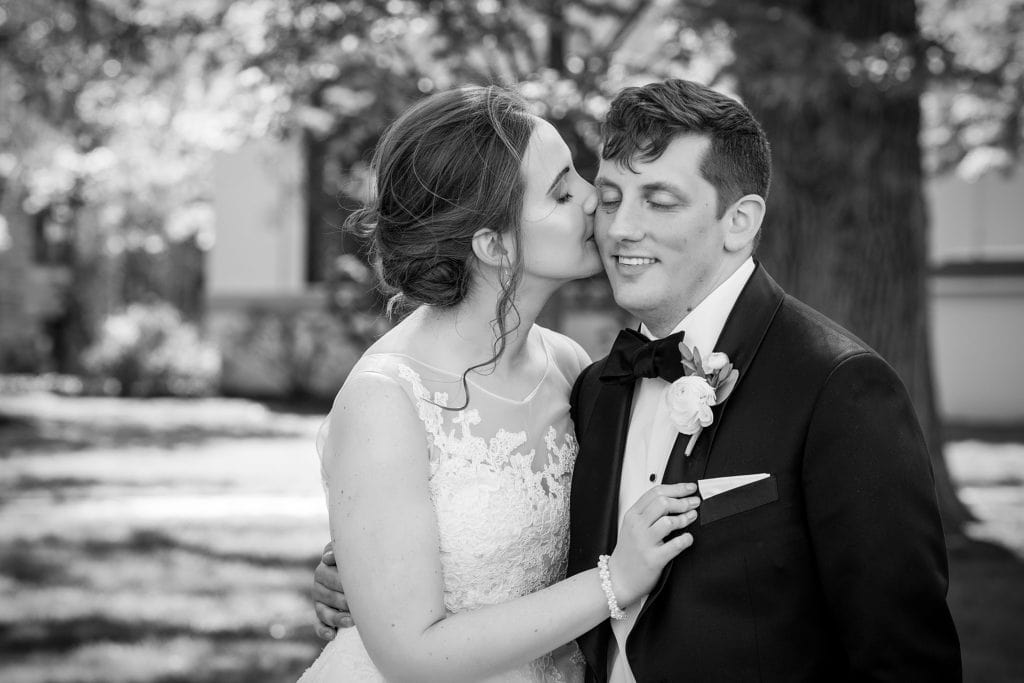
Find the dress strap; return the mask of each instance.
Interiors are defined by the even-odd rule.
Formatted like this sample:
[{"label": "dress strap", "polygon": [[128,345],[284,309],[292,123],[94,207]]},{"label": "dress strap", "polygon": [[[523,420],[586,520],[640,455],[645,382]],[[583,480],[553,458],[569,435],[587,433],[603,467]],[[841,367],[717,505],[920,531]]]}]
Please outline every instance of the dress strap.
[{"label": "dress strap", "polygon": [[398,377],[406,386],[415,406],[418,416],[423,424],[427,433],[435,443],[442,436],[443,414],[443,407],[447,407],[448,397],[447,392],[434,392],[433,396],[423,383],[419,374],[409,366],[403,363],[397,363],[397,369]]}]

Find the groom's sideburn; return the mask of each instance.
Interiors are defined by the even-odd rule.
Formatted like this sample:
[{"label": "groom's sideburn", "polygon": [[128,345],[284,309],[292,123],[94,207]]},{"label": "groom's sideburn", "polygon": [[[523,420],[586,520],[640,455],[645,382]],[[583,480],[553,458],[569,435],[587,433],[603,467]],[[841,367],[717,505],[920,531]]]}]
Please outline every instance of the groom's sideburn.
[{"label": "groom's sideburn", "polygon": [[[958,638],[946,602],[947,562],[928,453],[907,392],[893,370],[869,347],[832,321],[789,296],[758,266],[732,309],[715,350],[727,353],[740,374],[729,400],[714,408],[714,421],[699,438],[691,456],[683,454],[688,436],[677,439],[664,473],[663,483],[760,473],[770,477],[705,501],[691,530],[696,542],[668,565],[644,605],[627,641],[626,656],[637,681],[958,681],[962,678]],[[572,390],[571,407],[580,447],[572,483],[569,574],[590,569],[615,546],[620,474],[635,385],[601,384],[604,358],[583,371]],[[607,622],[578,639],[587,661],[589,680],[606,681],[611,632]]]}]

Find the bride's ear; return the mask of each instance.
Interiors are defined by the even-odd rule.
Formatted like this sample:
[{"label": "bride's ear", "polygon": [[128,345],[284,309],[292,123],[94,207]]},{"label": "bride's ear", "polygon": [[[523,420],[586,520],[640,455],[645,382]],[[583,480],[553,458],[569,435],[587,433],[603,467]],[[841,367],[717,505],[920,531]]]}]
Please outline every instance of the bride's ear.
[{"label": "bride's ear", "polygon": [[482,228],[475,233],[472,240],[472,248],[477,259],[483,264],[499,269],[509,263],[511,256],[502,234],[488,228]]}]

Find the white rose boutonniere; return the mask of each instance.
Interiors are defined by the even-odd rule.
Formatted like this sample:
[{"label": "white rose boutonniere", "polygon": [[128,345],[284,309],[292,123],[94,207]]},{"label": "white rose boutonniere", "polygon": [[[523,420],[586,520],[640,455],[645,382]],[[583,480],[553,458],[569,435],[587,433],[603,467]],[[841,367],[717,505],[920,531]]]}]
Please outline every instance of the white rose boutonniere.
[{"label": "white rose boutonniere", "polygon": [[702,359],[697,347],[691,349],[682,341],[679,346],[684,368],[684,376],[672,383],[665,395],[672,423],[680,432],[691,436],[684,453],[690,456],[701,430],[713,423],[712,407],[725,401],[732,391],[738,378],[738,370],[734,369],[726,354],[717,351]]}]

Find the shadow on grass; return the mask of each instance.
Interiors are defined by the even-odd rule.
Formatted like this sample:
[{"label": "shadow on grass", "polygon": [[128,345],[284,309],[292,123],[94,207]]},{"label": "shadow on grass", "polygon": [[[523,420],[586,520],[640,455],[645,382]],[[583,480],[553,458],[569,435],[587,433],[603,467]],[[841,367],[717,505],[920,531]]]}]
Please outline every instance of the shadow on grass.
[{"label": "shadow on grass", "polygon": [[[27,621],[11,624],[0,624],[0,654],[16,654],[31,651],[63,652],[97,641],[112,643],[130,643],[151,639],[169,640],[178,637],[198,637],[208,641],[221,643],[240,640],[273,640],[267,633],[266,629],[249,626],[236,629],[205,630],[198,633],[189,626],[146,620],[129,621],[114,619],[101,615],[90,615],[70,619]],[[310,634],[298,634],[303,641],[308,640],[312,630],[310,626]]]},{"label": "shadow on grass", "polygon": [[207,559],[231,562],[241,562],[262,568],[299,569],[312,569],[318,562],[320,556],[313,554],[307,557],[289,558],[273,555],[219,550],[200,544],[185,542],[159,530],[147,529],[135,530],[124,542],[91,539],[83,542],[78,546],[82,552],[95,557],[118,554],[126,551],[138,553],[152,553],[176,550],[194,554]]},{"label": "shadow on grass", "polygon": [[970,683],[998,683],[1024,680],[1024,654],[1020,646],[1020,631],[1024,623],[1024,561],[1002,545],[961,536],[948,539],[950,566],[949,604],[959,632],[964,662],[964,680]]},{"label": "shadow on grass", "polygon": [[157,429],[144,425],[97,425],[81,422],[14,420],[0,426],[0,455],[17,451],[21,454],[45,455],[94,449],[175,448],[198,445],[213,439],[285,439],[305,435],[304,432],[258,427],[251,425],[232,427],[227,425],[207,426],[188,425]]},{"label": "shadow on grass", "polygon": [[[171,551],[185,552],[205,559],[226,562],[240,562],[259,568],[309,570],[311,575],[320,557],[314,553],[306,557],[283,557],[278,555],[219,550],[205,545],[183,541],[162,531],[151,529],[138,529],[122,540],[88,539],[76,543],[50,534],[30,541],[19,539],[9,543],[0,543],[0,574],[25,584],[48,585],[60,583],[68,577],[62,563],[66,554],[98,560],[129,554],[148,555]],[[45,555],[44,548],[61,548],[62,556]]]}]

